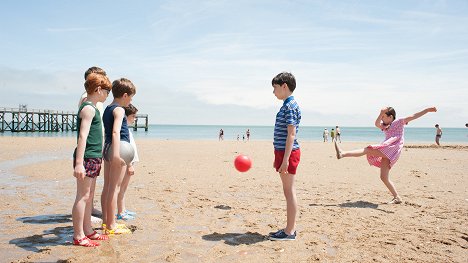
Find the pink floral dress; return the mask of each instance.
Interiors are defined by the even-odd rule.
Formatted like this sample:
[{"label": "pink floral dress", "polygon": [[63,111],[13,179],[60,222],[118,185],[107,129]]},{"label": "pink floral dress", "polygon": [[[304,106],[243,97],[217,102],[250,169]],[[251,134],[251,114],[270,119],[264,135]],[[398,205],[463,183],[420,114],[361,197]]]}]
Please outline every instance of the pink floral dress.
[{"label": "pink floral dress", "polygon": [[[406,124],[404,119],[398,119],[393,121],[387,129],[382,131],[385,133],[385,140],[381,143],[377,145],[370,145],[366,148],[376,149],[382,152],[390,161],[390,168],[396,163],[400,156],[404,143],[404,125]],[[378,167],[382,167],[381,166],[382,157],[372,156],[367,155],[367,158],[370,165]]]}]

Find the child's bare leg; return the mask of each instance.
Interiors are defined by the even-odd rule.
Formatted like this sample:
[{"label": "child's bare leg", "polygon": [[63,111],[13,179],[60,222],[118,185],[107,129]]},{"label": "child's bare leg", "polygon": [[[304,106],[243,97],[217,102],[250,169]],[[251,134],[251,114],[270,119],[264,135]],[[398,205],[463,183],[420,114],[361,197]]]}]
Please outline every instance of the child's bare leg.
[{"label": "child's bare leg", "polygon": [[82,180],[77,178],[77,192],[75,202],[73,206],[72,213],[72,217],[74,232],[74,239],[81,239],[85,237],[84,228],[83,230],[86,213],[85,211],[90,199],[90,189],[92,184],[93,178],[86,177]]},{"label": "child's bare leg", "polygon": [[296,226],[297,203],[296,192],[294,184],[295,174],[280,174],[282,182],[284,195],[286,199],[287,205],[287,225],[284,231],[289,235],[294,234]]},{"label": "child's bare leg", "polygon": [[115,164],[111,164],[110,178],[110,182],[108,194],[107,199],[107,219],[106,223],[108,229],[115,229],[116,219],[115,214],[117,207],[117,197],[120,190],[121,183],[125,174],[127,167],[122,159],[119,163]]},{"label": "child's bare leg", "polygon": [[343,151],[338,145],[336,141],[335,142],[335,148],[338,160],[339,159],[346,157],[358,157],[366,155],[382,157],[383,158],[387,158],[382,152],[376,149],[366,148],[359,149],[348,151]]},{"label": "child's bare leg", "polygon": [[128,173],[128,169],[123,179],[121,184],[120,189],[117,200],[117,208],[118,214],[122,214],[125,210],[126,212],[125,199],[125,194],[130,181],[131,176]]},{"label": "child's bare leg", "polygon": [[95,190],[96,180],[96,178],[92,178],[91,177],[92,181],[90,188],[89,200],[86,203],[85,211],[84,216],[83,227],[85,235],[88,235],[92,233],[93,231],[91,220],[91,217],[93,205],[93,198]]},{"label": "child's bare leg", "polygon": [[102,219],[103,223],[106,223],[107,219],[107,198],[109,189],[110,181],[110,162],[106,161],[104,161],[104,183],[102,192],[101,197],[101,203]]},{"label": "child's bare leg", "polygon": [[400,198],[393,183],[389,178],[389,174],[390,166],[389,167],[390,162],[388,158],[382,158],[380,172],[380,177],[383,182],[386,186],[393,196],[395,198],[401,199]]},{"label": "child's bare leg", "polygon": [[439,138],[437,135],[436,137],[435,141],[436,139],[436,143],[439,147],[440,146],[439,139]]}]

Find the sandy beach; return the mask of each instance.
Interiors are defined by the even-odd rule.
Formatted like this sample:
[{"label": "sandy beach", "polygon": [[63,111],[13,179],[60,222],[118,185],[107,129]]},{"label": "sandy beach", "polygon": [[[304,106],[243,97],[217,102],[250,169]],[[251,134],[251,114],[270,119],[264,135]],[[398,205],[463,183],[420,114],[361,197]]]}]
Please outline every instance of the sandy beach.
[{"label": "sandy beach", "polygon": [[[291,242],[278,242],[266,240],[265,235],[285,226],[285,204],[279,175],[272,169],[273,154],[272,143],[268,141],[239,142],[235,141],[180,141],[137,139],[140,160],[127,194],[127,208],[137,212],[137,219],[127,222],[134,234],[115,236],[97,248],[84,248],[71,245],[72,235],[71,211],[76,191],[75,179],[72,174],[72,153],[76,142],[75,138],[46,138],[0,137],[0,192],[1,198],[0,209],[0,262],[305,262],[467,262],[468,246],[468,146],[453,146],[440,148],[417,145],[405,148],[397,164],[392,169],[390,174],[405,203],[398,205],[388,205],[391,195],[380,180],[378,168],[369,166],[365,158],[337,160],[331,143],[301,142],[302,157],[297,176],[296,186],[300,212],[297,223],[298,239]],[[233,159],[240,153],[248,155],[253,161],[253,168],[246,173],[238,173],[233,166]],[[95,199],[96,207],[100,207],[99,200],[102,184],[102,174],[98,180]],[[368,144],[342,142],[343,149],[363,147]]]}]

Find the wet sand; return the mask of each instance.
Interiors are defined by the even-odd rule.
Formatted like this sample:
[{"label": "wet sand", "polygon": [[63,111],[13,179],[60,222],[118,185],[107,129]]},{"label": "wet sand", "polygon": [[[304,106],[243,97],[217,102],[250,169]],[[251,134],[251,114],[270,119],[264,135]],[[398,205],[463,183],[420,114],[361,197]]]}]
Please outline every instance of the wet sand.
[{"label": "wet sand", "polygon": [[[415,145],[405,149],[399,161],[391,170],[391,177],[405,202],[400,205],[388,205],[391,196],[379,178],[379,170],[368,165],[365,158],[336,160],[332,143],[301,142],[302,159],[298,171],[296,185],[300,211],[297,222],[298,240],[291,242],[276,242],[265,239],[265,235],[285,226],[285,203],[279,177],[272,168],[273,154],[271,142],[255,141],[247,143],[232,141],[187,141],[137,140],[141,160],[127,194],[127,207],[137,212],[137,219],[127,222],[134,230],[133,234],[113,237],[98,248],[87,248],[72,246],[71,210],[75,196],[75,180],[73,176],[71,155],[75,146],[75,138],[34,138],[0,137],[0,193],[2,201],[0,205],[0,262],[246,262],[465,262],[468,250],[468,150],[466,145],[440,148]],[[239,173],[233,167],[233,160],[238,153],[248,154],[254,162],[253,168],[248,173]],[[342,142],[343,149],[363,147],[368,144]],[[102,177],[98,181],[95,200],[99,200],[102,183]]]}]

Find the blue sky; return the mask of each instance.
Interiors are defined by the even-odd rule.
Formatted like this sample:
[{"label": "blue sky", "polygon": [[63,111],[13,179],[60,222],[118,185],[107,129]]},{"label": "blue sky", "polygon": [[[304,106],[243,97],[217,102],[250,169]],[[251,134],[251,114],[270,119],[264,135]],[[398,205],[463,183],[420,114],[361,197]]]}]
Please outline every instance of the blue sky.
[{"label": "blue sky", "polygon": [[0,107],[16,107],[21,103],[33,108],[75,111],[78,98],[83,90],[83,73],[90,66],[100,66],[106,70],[111,80],[122,77],[130,78],[138,88],[134,103],[142,113],[149,113],[151,123],[166,124],[273,125],[276,112],[282,104],[272,95],[271,79],[280,71],[291,71],[296,77],[298,85],[294,94],[303,112],[302,125],[372,126],[381,106],[393,106],[401,118],[429,106],[438,106],[439,112],[417,120],[412,126],[430,127],[437,123],[444,127],[463,127],[468,120],[468,1],[300,1],[246,1],[42,1],[18,1],[0,2],[0,53]]}]

